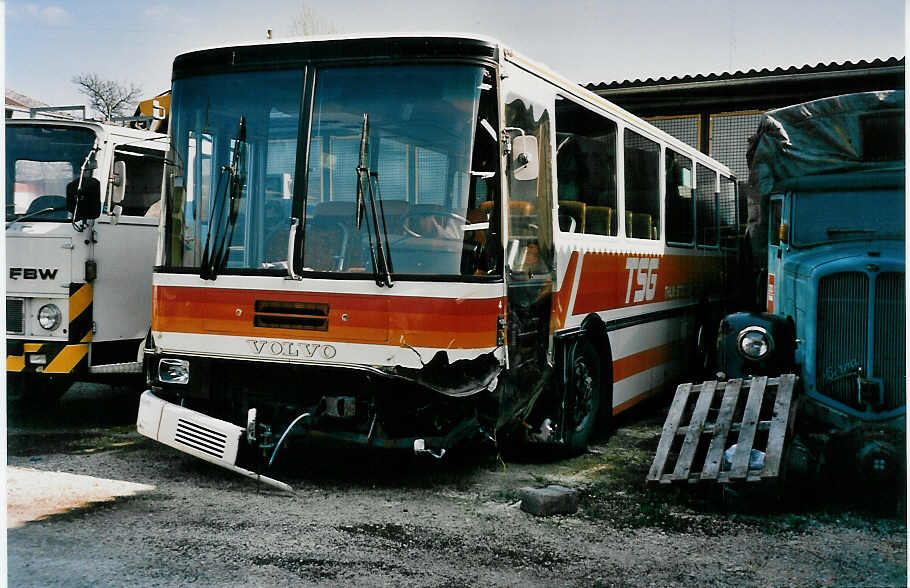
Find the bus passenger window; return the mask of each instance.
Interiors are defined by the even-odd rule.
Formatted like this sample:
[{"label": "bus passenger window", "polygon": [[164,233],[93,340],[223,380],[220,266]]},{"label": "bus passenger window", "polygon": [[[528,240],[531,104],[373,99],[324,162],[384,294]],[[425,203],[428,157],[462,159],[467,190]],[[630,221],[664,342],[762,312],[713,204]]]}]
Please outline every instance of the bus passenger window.
[{"label": "bus passenger window", "polygon": [[659,180],[660,176],[659,161],[660,147],[657,143],[627,129],[624,133],[624,144],[625,198],[626,212],[625,216],[626,236],[628,237],[654,240],[660,238],[660,203]]},{"label": "bus passenger window", "polygon": [[563,232],[609,235],[617,235],[616,204],[616,145],[617,127],[616,123],[559,95],[556,105],[558,212],[559,228]]},{"label": "bus passenger window", "polygon": [[693,168],[692,160],[669,148],[665,150],[666,190],[665,194],[666,206],[666,239],[669,243],[692,246],[694,240],[694,210],[695,201],[693,197]]},{"label": "bus passenger window", "polygon": [[721,246],[727,249],[735,249],[737,244],[738,235],[745,233],[740,231],[737,216],[737,198],[735,181],[731,178],[722,176],[720,178],[720,190],[718,200],[719,228],[720,232]]},{"label": "bus passenger window", "polygon": [[703,246],[714,247],[718,245],[717,186],[717,177],[716,173],[700,164],[696,164],[696,201],[697,207],[696,212],[697,244]]}]

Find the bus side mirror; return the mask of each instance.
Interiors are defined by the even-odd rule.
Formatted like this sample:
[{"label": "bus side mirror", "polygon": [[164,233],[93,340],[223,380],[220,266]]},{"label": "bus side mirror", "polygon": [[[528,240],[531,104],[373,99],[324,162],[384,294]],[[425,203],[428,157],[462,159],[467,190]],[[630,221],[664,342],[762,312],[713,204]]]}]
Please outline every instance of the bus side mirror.
[{"label": "bus side mirror", "polygon": [[67,185],[66,190],[67,210],[73,214],[73,220],[77,222],[92,219],[96,219],[100,216],[101,208],[101,195],[100,182],[96,179],[92,177],[83,177],[81,187],[79,187],[79,178],[75,179]]},{"label": "bus side mirror", "polygon": [[522,135],[512,139],[512,165],[513,175],[516,180],[532,180],[537,179],[539,170],[538,141],[536,137],[531,135]]},{"label": "bus side mirror", "polygon": [[121,160],[114,163],[113,174],[111,180],[112,187],[111,198],[112,209],[119,212],[120,205],[124,198],[127,179],[126,176],[126,162]]}]

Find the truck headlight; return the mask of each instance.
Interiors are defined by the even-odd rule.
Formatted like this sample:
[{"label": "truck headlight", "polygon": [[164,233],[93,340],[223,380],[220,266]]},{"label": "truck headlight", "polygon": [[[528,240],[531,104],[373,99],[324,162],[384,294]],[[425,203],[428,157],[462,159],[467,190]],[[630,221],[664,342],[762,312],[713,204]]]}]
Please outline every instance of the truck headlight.
[{"label": "truck headlight", "polygon": [[160,359],[158,369],[158,378],[160,382],[171,384],[188,384],[190,372],[189,367],[189,362],[185,360],[173,359]]},{"label": "truck headlight", "polygon": [[62,318],[62,314],[59,308],[54,304],[45,304],[38,310],[37,318],[39,325],[44,329],[50,331],[55,330],[60,324]]},{"label": "truck headlight", "polygon": [[760,360],[767,356],[773,349],[773,341],[771,337],[764,328],[756,326],[750,326],[740,331],[737,341],[737,346],[740,353],[746,358],[752,360]]}]

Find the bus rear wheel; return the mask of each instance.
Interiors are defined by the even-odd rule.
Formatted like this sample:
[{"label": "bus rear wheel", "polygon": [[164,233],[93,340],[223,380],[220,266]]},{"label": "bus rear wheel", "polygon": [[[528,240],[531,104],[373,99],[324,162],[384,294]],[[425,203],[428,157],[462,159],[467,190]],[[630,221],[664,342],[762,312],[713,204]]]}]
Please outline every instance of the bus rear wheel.
[{"label": "bus rear wheel", "polygon": [[594,430],[600,409],[602,384],[599,358],[593,345],[586,338],[579,338],[571,345],[566,385],[565,414],[566,431],[565,438],[566,445],[571,452],[580,452],[585,450],[589,439]]}]

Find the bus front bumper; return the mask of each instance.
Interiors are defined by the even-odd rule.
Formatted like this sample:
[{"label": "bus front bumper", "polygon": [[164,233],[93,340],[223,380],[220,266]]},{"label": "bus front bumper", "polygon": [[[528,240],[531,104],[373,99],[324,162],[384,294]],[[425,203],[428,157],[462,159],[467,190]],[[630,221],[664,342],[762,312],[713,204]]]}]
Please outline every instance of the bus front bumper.
[{"label": "bus front bumper", "polygon": [[137,420],[137,431],[145,436],[183,452],[227,469],[244,476],[285,491],[292,492],[292,488],[287,484],[235,465],[242,435],[246,432],[244,428],[162,400],[148,390],[141,395]]}]

